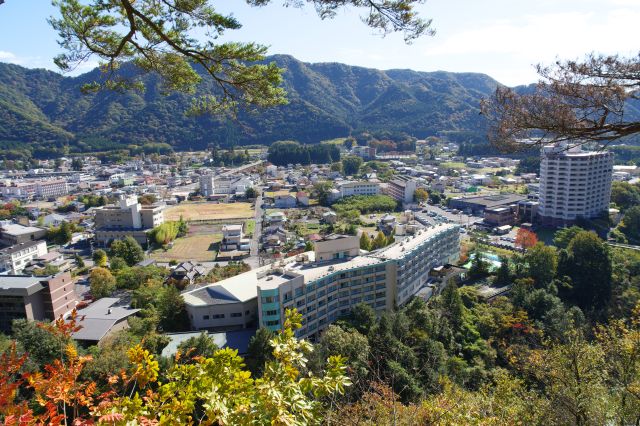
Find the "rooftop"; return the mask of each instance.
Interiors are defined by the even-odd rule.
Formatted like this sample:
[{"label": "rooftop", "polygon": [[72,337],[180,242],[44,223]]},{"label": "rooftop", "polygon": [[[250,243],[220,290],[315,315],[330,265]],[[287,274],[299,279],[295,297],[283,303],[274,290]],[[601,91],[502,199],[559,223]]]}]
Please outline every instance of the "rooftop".
[{"label": "rooftop", "polygon": [[0,295],[7,296],[27,296],[35,293],[43,289],[44,287],[41,281],[46,278],[20,275],[0,275]]},{"label": "rooftop", "polygon": [[19,224],[6,224],[1,226],[2,232],[9,235],[16,236],[28,234],[44,230],[41,228],[28,226],[24,226]]},{"label": "rooftop", "polygon": [[436,235],[443,231],[450,229],[458,228],[458,225],[452,224],[440,224],[433,227],[421,230],[413,236],[408,237],[385,248],[371,255],[384,259],[398,259],[404,257],[416,248]]}]

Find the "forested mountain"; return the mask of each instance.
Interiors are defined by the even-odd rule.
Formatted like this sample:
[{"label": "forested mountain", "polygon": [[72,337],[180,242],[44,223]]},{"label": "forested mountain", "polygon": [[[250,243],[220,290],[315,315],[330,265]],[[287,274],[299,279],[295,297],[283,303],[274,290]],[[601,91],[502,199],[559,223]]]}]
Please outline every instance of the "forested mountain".
[{"label": "forested mountain", "polygon": [[[155,76],[144,76],[145,92],[81,94],[80,87],[99,78],[99,71],[95,70],[77,77],[65,77],[53,72],[0,63],[0,148],[23,148],[29,144],[38,155],[46,154],[49,149],[68,145],[72,151],[86,151],[153,142],[166,142],[178,149],[206,147],[211,142],[226,144],[270,143],[277,140],[290,139],[311,143],[346,135],[353,131],[370,130],[400,131],[419,137],[445,133],[455,140],[479,140],[484,138],[485,121],[479,114],[479,100],[494,91],[497,81],[481,74],[396,70],[382,71],[333,63],[308,64],[289,56],[278,55],[268,58],[284,69],[284,86],[288,93],[289,105],[251,113],[242,111],[236,121],[210,116],[189,117],[184,114],[191,102],[190,96],[179,94],[163,95]],[[200,87],[200,93],[212,93],[214,86],[205,80]],[[124,67],[122,73],[136,72],[132,67]]]}]

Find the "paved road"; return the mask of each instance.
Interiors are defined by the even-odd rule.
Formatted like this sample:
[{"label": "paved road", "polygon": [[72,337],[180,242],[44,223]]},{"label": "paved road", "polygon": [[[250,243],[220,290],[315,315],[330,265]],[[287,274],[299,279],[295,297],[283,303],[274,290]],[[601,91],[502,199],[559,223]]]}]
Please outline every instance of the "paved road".
[{"label": "paved road", "polygon": [[259,241],[261,234],[263,209],[262,211],[262,201],[263,203],[262,195],[257,195],[255,202],[255,227],[253,235],[251,240],[250,247],[250,254],[249,258],[245,259],[245,262],[249,264],[252,269],[259,266],[259,258],[258,254],[259,246]]}]

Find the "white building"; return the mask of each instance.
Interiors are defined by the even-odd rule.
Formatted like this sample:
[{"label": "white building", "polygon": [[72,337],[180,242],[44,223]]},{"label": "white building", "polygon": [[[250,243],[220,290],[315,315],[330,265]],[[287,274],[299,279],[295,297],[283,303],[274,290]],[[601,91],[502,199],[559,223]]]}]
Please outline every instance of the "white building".
[{"label": "white building", "polygon": [[214,195],[215,187],[215,182],[213,174],[209,174],[200,176],[200,192],[202,196],[207,197]]},{"label": "white building", "polygon": [[459,226],[450,224],[445,224],[415,232],[414,236],[406,238],[383,249],[366,255],[359,255],[358,237],[332,236],[315,244],[315,251],[282,260],[275,264],[261,267],[236,276],[183,294],[187,311],[195,329],[225,329],[244,328],[253,324],[275,330],[282,328],[286,308],[296,308],[303,316],[303,327],[295,333],[300,337],[314,337],[340,317],[349,313],[352,308],[360,303],[366,303],[378,312],[390,311],[404,304],[427,284],[430,270],[434,267],[457,261],[459,254]]},{"label": "white building", "polygon": [[377,195],[380,191],[380,187],[379,183],[374,182],[362,181],[348,181],[344,182],[337,183],[337,190],[340,191],[340,197],[346,197],[356,195]]},{"label": "white building", "polygon": [[7,274],[20,274],[26,266],[33,260],[47,254],[47,246],[45,241],[31,241],[27,242],[21,243],[0,250],[0,273]]},{"label": "white building", "polygon": [[582,151],[580,147],[568,148],[562,145],[544,146],[541,153],[539,207],[538,212],[541,222],[553,226],[563,226],[571,223],[580,218],[595,218],[608,210],[610,201],[613,161],[613,153],[606,151]]},{"label": "white building", "polygon": [[95,209],[95,233],[96,241],[99,245],[108,246],[112,241],[130,236],[144,246],[147,242],[147,232],[156,227],[164,223],[164,210],[166,206],[163,204],[156,204],[149,206],[142,206],[138,201],[136,196],[121,196],[117,206],[106,206]]}]

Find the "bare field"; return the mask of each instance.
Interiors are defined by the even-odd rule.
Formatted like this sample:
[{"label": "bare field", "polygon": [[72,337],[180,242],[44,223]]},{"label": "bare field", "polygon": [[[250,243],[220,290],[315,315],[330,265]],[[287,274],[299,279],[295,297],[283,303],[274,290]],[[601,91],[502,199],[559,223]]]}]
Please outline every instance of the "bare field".
[{"label": "bare field", "polygon": [[178,221],[181,215],[185,221],[215,220],[219,219],[254,218],[254,211],[250,203],[230,203],[226,204],[206,203],[189,203],[185,202],[178,205],[168,207],[165,211],[165,220],[170,221]]},{"label": "bare field", "polygon": [[198,234],[189,236],[175,240],[172,247],[166,251],[159,249],[151,253],[150,257],[161,262],[168,262],[172,260],[181,261],[186,261],[190,260],[203,262],[215,260],[218,244],[222,239],[221,233],[214,233],[212,234]]}]

